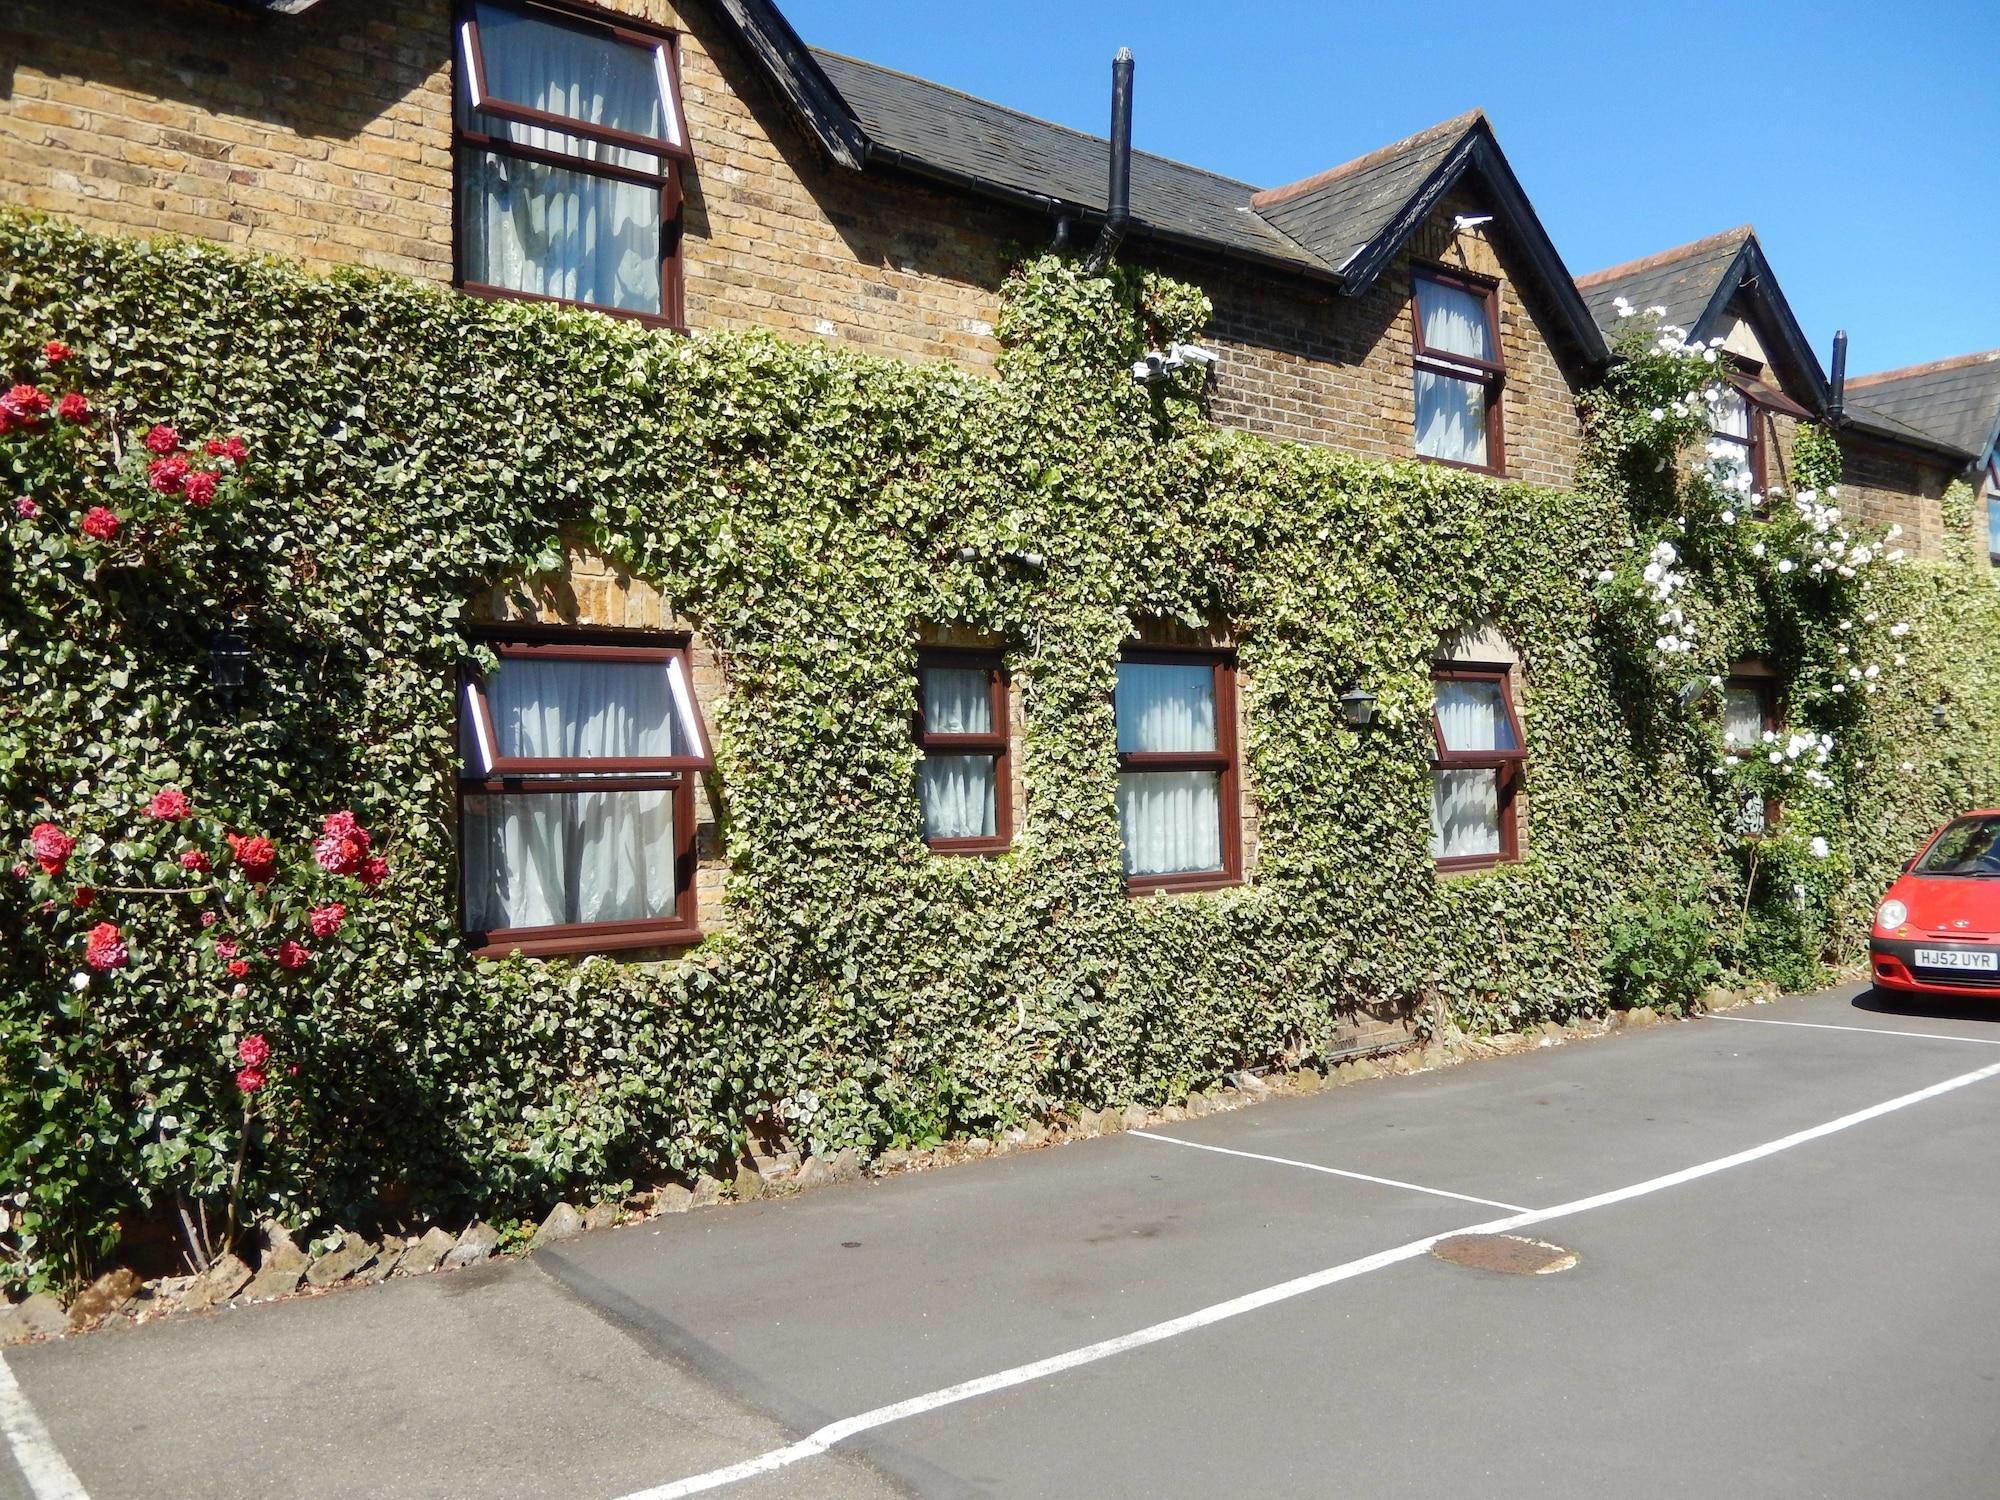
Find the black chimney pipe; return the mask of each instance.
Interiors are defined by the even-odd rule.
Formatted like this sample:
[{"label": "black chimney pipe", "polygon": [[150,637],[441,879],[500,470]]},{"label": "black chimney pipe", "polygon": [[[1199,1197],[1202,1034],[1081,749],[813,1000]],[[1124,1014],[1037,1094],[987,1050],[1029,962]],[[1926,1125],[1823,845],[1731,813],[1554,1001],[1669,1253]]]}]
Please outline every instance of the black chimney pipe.
[{"label": "black chimney pipe", "polygon": [[1085,268],[1088,274],[1101,274],[1123,240],[1130,220],[1129,199],[1131,156],[1132,90],[1134,59],[1129,48],[1120,48],[1113,61],[1113,84],[1107,216],[1100,235],[1087,260]]},{"label": "black chimney pipe", "polygon": [[1830,403],[1832,415],[1837,418],[1842,414],[1844,407],[1844,390],[1846,378],[1848,335],[1845,330],[1838,330],[1834,337],[1831,374],[1831,396]]}]

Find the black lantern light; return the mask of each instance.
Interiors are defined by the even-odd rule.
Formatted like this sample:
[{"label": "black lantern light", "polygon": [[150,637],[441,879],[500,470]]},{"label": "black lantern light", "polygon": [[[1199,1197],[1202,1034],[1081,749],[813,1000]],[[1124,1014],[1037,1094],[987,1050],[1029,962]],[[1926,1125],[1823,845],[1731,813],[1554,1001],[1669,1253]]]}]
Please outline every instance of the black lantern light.
[{"label": "black lantern light", "polygon": [[212,637],[210,648],[210,659],[212,680],[224,705],[233,707],[238,693],[247,683],[251,654],[247,645],[239,635],[229,630],[221,630]]},{"label": "black lantern light", "polygon": [[1931,718],[1934,729],[1943,730],[1946,726],[1947,713],[1945,705],[1941,702],[1933,706]]},{"label": "black lantern light", "polygon": [[1360,686],[1354,686],[1341,693],[1338,699],[1344,721],[1348,727],[1357,730],[1367,729],[1373,721],[1377,699],[1374,693]]}]

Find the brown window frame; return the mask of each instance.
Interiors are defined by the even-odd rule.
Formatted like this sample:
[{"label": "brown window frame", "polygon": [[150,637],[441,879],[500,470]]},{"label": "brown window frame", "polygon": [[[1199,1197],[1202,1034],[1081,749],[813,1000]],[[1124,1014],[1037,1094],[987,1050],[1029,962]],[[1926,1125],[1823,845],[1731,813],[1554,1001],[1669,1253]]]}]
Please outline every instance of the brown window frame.
[{"label": "brown window frame", "polygon": [[[1527,756],[1526,741],[1513,698],[1513,666],[1507,663],[1452,662],[1434,664],[1432,714],[1433,742],[1432,773],[1460,770],[1496,770],[1500,847],[1498,853],[1434,858],[1434,867],[1441,872],[1484,870],[1519,861],[1521,852],[1516,804]],[[1452,751],[1446,747],[1437,711],[1435,685],[1441,682],[1496,682],[1516,747],[1514,751]]]},{"label": "brown window frame", "polygon": [[[492,96],[486,87],[474,0],[455,0],[453,36],[453,285],[464,293],[482,298],[545,302],[584,309],[684,332],[683,195],[680,167],[693,161],[682,94],[678,33],[619,18],[615,21],[598,12],[536,0],[483,0],[486,4],[573,29],[594,30],[624,44],[663,53],[670,86],[669,104],[674,112],[682,144],[593,125]],[[568,171],[659,189],[661,224],[661,312],[654,313],[512,289],[470,279],[466,272],[462,216],[466,157],[471,150],[509,156]],[[485,114],[618,147],[648,152],[662,158],[662,171],[655,173],[524,145],[459,123],[460,108],[474,117]]]},{"label": "brown window frame", "polygon": [[1760,517],[1769,517],[1768,472],[1769,448],[1767,428],[1771,420],[1771,410],[1759,396],[1760,385],[1745,378],[1725,377],[1723,383],[1740,395],[1745,403],[1748,437],[1743,439],[1710,428],[1710,440],[1744,447],[1750,473],[1754,498],[1747,497]]},{"label": "brown window frame", "polygon": [[[923,754],[986,755],[995,760],[995,834],[953,838],[925,838],[924,843],[932,852],[949,855],[989,855],[1008,851],[1013,845],[1012,765],[1009,680],[1001,650],[925,647],[918,654],[915,736]],[[988,671],[993,732],[986,734],[940,734],[928,730],[926,672],[932,667],[978,668]]]},{"label": "brown window frame", "polygon": [[[1418,453],[1417,460],[1499,477],[1507,474],[1504,423],[1504,393],[1507,373],[1501,327],[1498,280],[1427,262],[1414,262],[1411,268],[1410,312],[1412,323],[1413,372],[1412,379],[1413,444],[1414,448],[1415,374],[1418,370],[1484,385],[1488,463],[1480,464]],[[1429,347],[1425,341],[1421,289],[1426,281],[1452,287],[1484,298],[1490,339],[1497,358],[1492,362]]]},{"label": "brown window frame", "polygon": [[[462,839],[458,863],[459,925],[475,957],[572,956],[663,946],[686,946],[701,939],[695,877],[698,864],[695,789],[697,773],[714,765],[705,725],[696,707],[697,753],[667,757],[531,758],[495,756],[486,774],[462,764],[457,789],[458,827],[464,829],[466,800],[478,796],[605,791],[673,791],[675,908],[669,916],[618,921],[550,924],[535,927],[476,929],[469,926],[465,887],[465,855]],[[470,637],[502,658],[679,663],[692,707],[689,636],[677,633],[524,625],[475,629]],[[479,714],[487,745],[498,747],[482,672],[471,666],[461,672],[460,704]]]},{"label": "brown window frame", "polygon": [[[1234,651],[1206,648],[1135,646],[1121,651],[1120,663],[1174,665],[1207,662],[1212,667],[1217,721],[1217,748],[1207,752],[1118,752],[1118,771],[1219,771],[1218,811],[1222,860],[1220,869],[1156,875],[1126,875],[1128,894],[1222,889],[1243,884],[1240,772],[1236,689],[1237,661]],[[1116,732],[1114,696],[1114,738]]]},{"label": "brown window frame", "polygon": [[1990,564],[2000,567],[2000,550],[1996,550],[1991,546],[1992,528],[1992,507],[2000,504],[2000,457],[1989,462],[1987,487],[1983,498],[1987,509],[1988,554]]},{"label": "brown window frame", "polygon": [[[1724,680],[1722,701],[1726,712],[1727,692],[1733,688],[1754,690],[1759,698],[1761,731],[1783,733],[1784,717],[1776,672],[1767,664],[1753,659],[1735,663]],[[1782,815],[1784,804],[1781,798],[1767,797],[1764,801],[1764,834],[1776,827]],[[1766,753],[1761,742],[1754,742],[1738,751],[1745,755]],[[1740,749],[1724,741],[1730,750]]]}]

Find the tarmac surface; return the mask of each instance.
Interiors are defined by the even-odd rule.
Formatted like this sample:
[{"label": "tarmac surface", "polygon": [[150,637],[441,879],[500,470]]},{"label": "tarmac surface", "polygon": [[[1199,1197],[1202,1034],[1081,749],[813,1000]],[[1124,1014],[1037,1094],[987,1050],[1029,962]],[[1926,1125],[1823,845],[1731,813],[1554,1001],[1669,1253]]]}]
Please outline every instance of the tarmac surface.
[{"label": "tarmac surface", "polygon": [[[1896,1013],[1852,989],[1258,1105],[1228,1115],[585,1235],[521,1261],[14,1349],[0,1368],[0,1495],[38,1500],[274,1493],[296,1496],[832,1497],[1513,1496],[1995,1496],[2000,1485],[2000,1001]],[[1432,1253],[1436,1241],[1471,1230],[1476,1236],[1460,1264]],[[1487,1260],[1567,1268],[1522,1275],[1481,1268]]]}]

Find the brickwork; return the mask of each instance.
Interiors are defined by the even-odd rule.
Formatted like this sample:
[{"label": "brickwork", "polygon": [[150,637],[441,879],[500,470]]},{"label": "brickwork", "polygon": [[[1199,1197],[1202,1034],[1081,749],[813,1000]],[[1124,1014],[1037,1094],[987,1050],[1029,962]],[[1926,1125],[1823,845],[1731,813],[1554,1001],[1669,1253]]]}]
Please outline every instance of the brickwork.
[{"label": "brickwork", "polygon": [[1953,476],[1944,469],[1927,464],[1893,448],[1851,436],[1843,437],[1843,473],[1839,501],[1845,513],[1878,525],[1900,524],[1905,532],[1898,542],[1915,555],[1934,557],[1941,555],[1945,536],[1941,497]]}]

